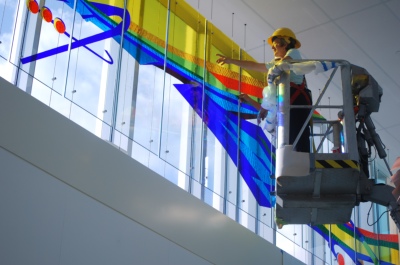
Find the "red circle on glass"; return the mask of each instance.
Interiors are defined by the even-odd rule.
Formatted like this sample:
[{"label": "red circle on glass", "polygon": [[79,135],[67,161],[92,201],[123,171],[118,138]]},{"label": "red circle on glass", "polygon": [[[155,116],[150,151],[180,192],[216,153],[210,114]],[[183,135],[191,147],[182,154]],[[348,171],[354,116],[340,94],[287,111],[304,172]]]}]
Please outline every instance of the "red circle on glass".
[{"label": "red circle on glass", "polygon": [[44,6],[42,9],[41,14],[43,19],[47,22],[51,22],[52,20],[52,13],[50,9]]},{"label": "red circle on glass", "polygon": [[66,31],[66,27],[64,22],[59,18],[55,18],[54,21],[54,26],[57,31],[61,34],[62,34]]},{"label": "red circle on glass", "polygon": [[39,11],[39,6],[37,2],[35,1],[37,0],[27,0],[27,6],[31,13],[32,12],[34,14],[38,13]]},{"label": "red circle on glass", "polygon": [[343,255],[342,254],[338,254],[337,258],[338,264],[339,265],[345,265],[345,261]]}]

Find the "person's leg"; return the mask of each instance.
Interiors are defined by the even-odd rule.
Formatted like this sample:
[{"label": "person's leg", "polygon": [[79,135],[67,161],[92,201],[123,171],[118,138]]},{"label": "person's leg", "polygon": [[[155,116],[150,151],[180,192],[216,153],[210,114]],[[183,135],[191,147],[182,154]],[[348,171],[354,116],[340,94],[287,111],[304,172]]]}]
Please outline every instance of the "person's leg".
[{"label": "person's leg", "polygon": [[[308,117],[310,110],[308,109],[302,109],[290,109],[290,123],[289,140],[289,144],[293,144],[297,136],[304,124]],[[310,152],[310,128],[308,123],[306,127],[301,135],[297,144],[294,149],[295,151],[302,152]],[[307,98],[303,93],[300,93],[292,103],[292,105],[309,105],[311,101],[311,98]],[[291,94],[294,93],[295,89],[291,87]]]},{"label": "person's leg", "polygon": [[[290,112],[290,123],[289,140],[289,144],[293,144],[303,125],[308,116],[309,110],[299,109],[292,109]],[[310,129],[308,125],[307,126],[301,135],[298,142],[294,149],[295,151],[304,152],[310,152]]]}]

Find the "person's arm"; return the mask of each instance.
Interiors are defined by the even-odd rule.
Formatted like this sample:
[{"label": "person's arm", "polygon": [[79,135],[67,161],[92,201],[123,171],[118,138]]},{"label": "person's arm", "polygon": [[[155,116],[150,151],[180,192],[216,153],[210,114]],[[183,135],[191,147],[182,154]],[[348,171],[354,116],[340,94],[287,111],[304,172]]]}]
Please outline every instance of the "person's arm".
[{"label": "person's arm", "polygon": [[261,104],[255,100],[250,97],[249,95],[245,94],[241,94],[239,95],[239,99],[241,102],[245,102],[252,106],[258,110],[260,110],[261,106]]},{"label": "person's arm", "polygon": [[268,70],[265,64],[251,61],[248,61],[233,59],[220,54],[217,54],[219,57],[216,62],[222,65],[227,64],[233,64],[245,69],[250,70],[252,70],[260,72],[268,72]]},{"label": "person's arm", "polygon": [[263,121],[266,117],[269,111],[263,108],[262,108],[261,104],[256,101],[246,94],[242,94],[240,95],[239,96],[239,100],[243,102],[245,102],[249,104],[259,111],[258,115],[257,116],[257,123],[260,124],[262,119]]}]

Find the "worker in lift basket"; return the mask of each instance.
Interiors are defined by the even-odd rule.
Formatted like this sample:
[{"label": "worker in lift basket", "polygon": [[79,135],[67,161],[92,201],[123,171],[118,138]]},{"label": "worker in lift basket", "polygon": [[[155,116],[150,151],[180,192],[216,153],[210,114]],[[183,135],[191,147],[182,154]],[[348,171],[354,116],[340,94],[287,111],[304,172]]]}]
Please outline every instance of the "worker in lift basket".
[{"label": "worker in lift basket", "polygon": [[[276,111],[276,91],[269,71],[273,69],[277,62],[284,60],[298,60],[302,59],[298,49],[302,45],[296,37],[292,30],[288,28],[278,28],[268,39],[268,43],[271,47],[274,53],[274,59],[266,64],[262,63],[233,59],[217,53],[218,58],[216,63],[225,64],[233,64],[245,69],[268,73],[268,79],[269,86],[263,90],[263,100],[261,104],[244,94],[239,95],[239,99],[255,107],[259,112],[259,117],[258,122],[267,118],[267,123],[266,128],[270,133],[274,133],[273,127],[275,127]],[[307,87],[306,81],[304,75],[298,75],[290,70],[290,105],[312,105],[311,91]],[[289,144],[293,144],[304,123],[307,119],[311,109],[290,109],[290,121]],[[310,128],[307,126],[301,136],[294,150],[300,152],[310,152]]]}]

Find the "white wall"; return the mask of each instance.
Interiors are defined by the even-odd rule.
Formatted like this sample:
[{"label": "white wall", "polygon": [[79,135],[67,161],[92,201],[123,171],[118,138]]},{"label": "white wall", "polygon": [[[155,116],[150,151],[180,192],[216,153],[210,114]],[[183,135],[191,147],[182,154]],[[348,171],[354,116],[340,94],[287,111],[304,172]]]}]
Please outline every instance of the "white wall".
[{"label": "white wall", "polygon": [[165,238],[78,191],[0,147],[0,207],[1,211],[0,226],[0,263],[5,265],[20,264],[40,265],[47,264],[109,264],[192,264],[205,265],[210,263]]},{"label": "white wall", "polygon": [[0,264],[158,264],[284,264],[302,264],[260,237],[166,180],[152,171],[33,98],[0,78]]}]

